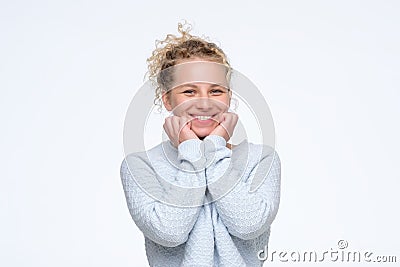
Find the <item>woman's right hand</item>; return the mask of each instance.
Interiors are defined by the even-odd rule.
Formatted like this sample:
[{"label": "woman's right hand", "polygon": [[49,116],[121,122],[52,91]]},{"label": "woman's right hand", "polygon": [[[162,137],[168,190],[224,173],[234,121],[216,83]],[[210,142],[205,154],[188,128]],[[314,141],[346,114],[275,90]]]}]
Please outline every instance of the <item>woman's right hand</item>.
[{"label": "woman's right hand", "polygon": [[166,118],[163,127],[169,138],[174,146],[177,147],[184,141],[191,139],[199,139],[197,135],[191,129],[191,121],[190,121],[185,117],[171,116]]}]

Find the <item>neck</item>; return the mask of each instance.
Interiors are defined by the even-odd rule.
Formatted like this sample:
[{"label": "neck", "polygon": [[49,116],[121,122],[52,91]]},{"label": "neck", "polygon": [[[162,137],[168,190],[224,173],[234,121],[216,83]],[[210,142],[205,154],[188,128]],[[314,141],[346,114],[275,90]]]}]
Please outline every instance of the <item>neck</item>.
[{"label": "neck", "polygon": [[[232,144],[228,143],[227,142],[226,147],[232,150]],[[197,137],[201,140],[204,140],[205,136],[203,137]]]}]

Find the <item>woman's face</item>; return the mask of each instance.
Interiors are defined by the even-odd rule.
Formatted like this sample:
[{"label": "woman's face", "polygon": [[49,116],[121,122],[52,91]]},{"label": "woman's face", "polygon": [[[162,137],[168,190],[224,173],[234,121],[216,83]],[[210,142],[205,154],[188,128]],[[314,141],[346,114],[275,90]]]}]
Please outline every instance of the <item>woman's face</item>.
[{"label": "woman's face", "polygon": [[192,131],[201,139],[209,135],[218,125],[222,117],[222,113],[227,112],[229,108],[231,96],[231,91],[219,85],[210,83],[200,82],[192,82],[177,87],[164,94],[162,98],[164,105],[168,111],[172,111],[175,116],[185,116],[192,122],[191,127]]}]

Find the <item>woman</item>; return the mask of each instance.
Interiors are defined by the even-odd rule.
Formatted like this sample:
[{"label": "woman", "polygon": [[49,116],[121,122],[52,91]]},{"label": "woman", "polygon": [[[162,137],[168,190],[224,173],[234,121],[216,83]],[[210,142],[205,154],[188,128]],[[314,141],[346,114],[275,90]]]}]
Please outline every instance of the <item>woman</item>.
[{"label": "woman", "polygon": [[[229,86],[230,68],[226,55],[219,47],[201,38],[193,36],[179,24],[178,29],[182,36],[169,35],[158,46],[148,60],[150,77],[156,83],[156,100],[174,115],[166,118],[163,127],[169,139],[148,151],[132,153],[126,156],[121,165],[121,177],[129,211],[135,223],[144,234],[147,258],[151,266],[262,266],[262,261],[258,258],[259,252],[267,247],[271,224],[275,217],[278,209],[280,196],[280,160],[275,150],[268,146],[250,143],[245,140],[236,146],[228,143],[238,122],[238,115],[228,111],[231,102],[232,92]],[[256,191],[250,193],[250,185],[257,174],[266,176]]]}]

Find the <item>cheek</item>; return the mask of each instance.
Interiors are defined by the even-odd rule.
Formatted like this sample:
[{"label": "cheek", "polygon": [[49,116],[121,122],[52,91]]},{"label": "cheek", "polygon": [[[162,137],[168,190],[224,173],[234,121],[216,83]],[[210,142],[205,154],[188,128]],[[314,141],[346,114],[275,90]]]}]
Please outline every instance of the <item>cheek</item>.
[{"label": "cheek", "polygon": [[187,108],[187,104],[186,106],[184,101],[180,101],[182,102],[177,102],[174,108],[174,113],[178,115],[185,115]]},{"label": "cheek", "polygon": [[186,105],[184,104],[185,100],[184,98],[177,96],[171,95],[171,97],[170,101],[172,110],[174,113],[174,114],[178,115],[184,111]]},{"label": "cheek", "polygon": [[218,102],[217,104],[219,108],[219,109],[224,110],[228,110],[230,106],[230,99],[231,98],[223,96],[225,97],[222,97],[218,99],[217,98]]}]

